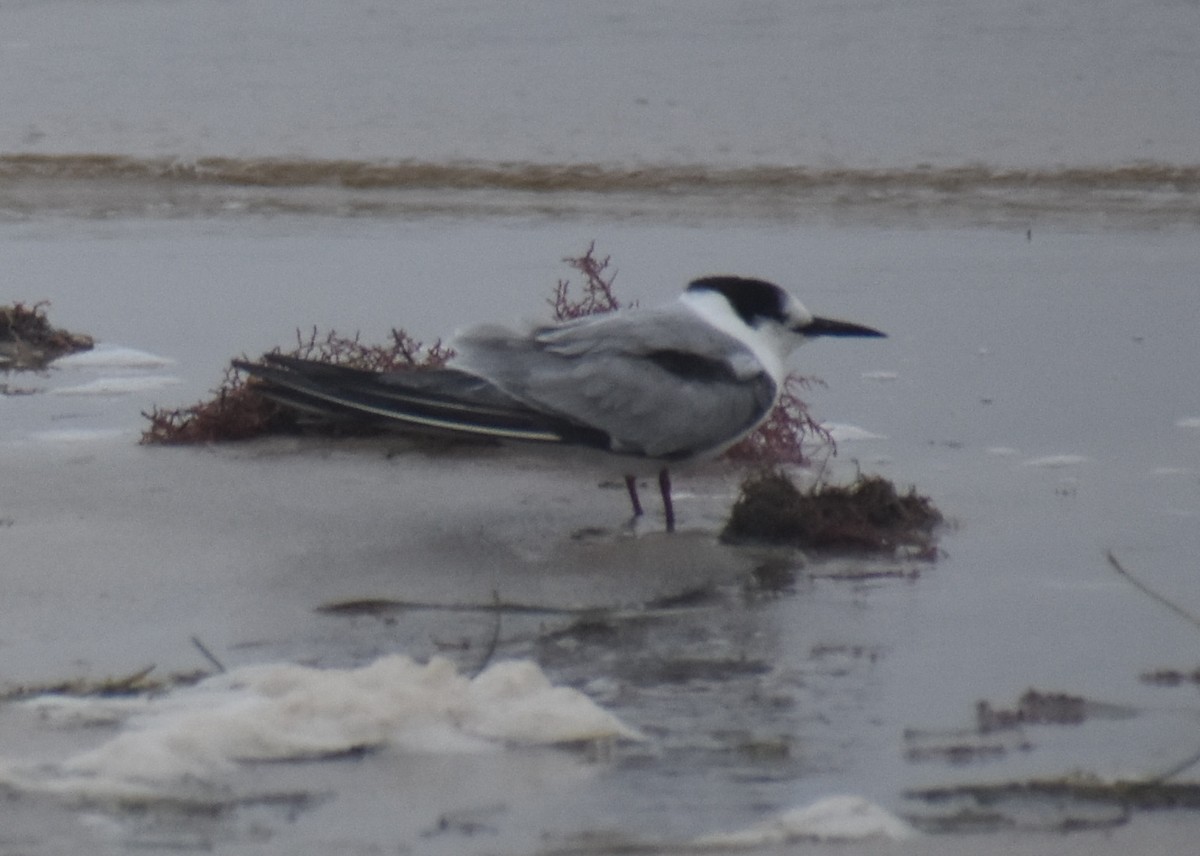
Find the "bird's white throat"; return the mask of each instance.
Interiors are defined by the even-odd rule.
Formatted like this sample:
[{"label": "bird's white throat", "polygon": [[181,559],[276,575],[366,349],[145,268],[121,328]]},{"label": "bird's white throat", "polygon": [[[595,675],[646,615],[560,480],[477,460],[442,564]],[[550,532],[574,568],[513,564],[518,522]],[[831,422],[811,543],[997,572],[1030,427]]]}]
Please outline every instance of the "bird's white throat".
[{"label": "bird's white throat", "polygon": [[744,344],[752,353],[756,361],[747,360],[745,366],[734,365],[734,369],[740,373],[744,367],[747,375],[756,374],[761,369],[765,369],[779,387],[785,375],[784,363],[790,353],[803,342],[803,338],[778,323],[765,321],[758,326],[750,326],[734,311],[724,296],[718,293],[709,291],[690,291],[683,294],[680,299],[691,311],[713,327]]}]

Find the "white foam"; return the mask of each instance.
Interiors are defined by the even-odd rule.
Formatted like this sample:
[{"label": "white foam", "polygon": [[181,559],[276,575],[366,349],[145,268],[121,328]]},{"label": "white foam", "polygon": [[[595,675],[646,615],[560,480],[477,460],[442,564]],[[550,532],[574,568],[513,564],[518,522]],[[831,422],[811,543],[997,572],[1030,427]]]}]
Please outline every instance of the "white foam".
[{"label": "white foam", "polygon": [[986,448],[986,454],[999,457],[1015,457],[1021,455],[1020,451],[1012,447],[998,446]]},{"label": "white foam", "polygon": [[244,761],[315,759],[366,748],[425,753],[496,751],[512,745],[548,745],[608,739],[642,739],[641,735],[574,689],[553,686],[537,665],[529,661],[500,661],[472,679],[458,673],[451,661],[437,657],[422,665],[403,655],[390,655],[358,669],[321,669],[288,664],[248,666],[154,698],[122,699],[45,697],[22,703],[35,706],[42,722],[80,730],[100,724],[117,725],[121,732],[105,742],[57,764],[15,767],[0,763],[0,779],[18,787],[48,791],[93,794],[126,793],[217,776]]},{"label": "white foam", "polygon": [[1175,424],[1178,427],[1192,429],[1200,428],[1200,416],[1194,417],[1186,417],[1178,419]]},{"label": "white foam", "polygon": [[859,796],[836,795],[821,799],[809,805],[784,812],[764,822],[736,832],[708,835],[694,841],[695,846],[714,849],[747,849],[798,841],[849,842],[873,839],[900,840],[915,836],[915,831],[908,824],[884,809]]},{"label": "white foam", "polygon": [[899,377],[898,372],[892,371],[869,371],[861,373],[861,378],[865,380],[870,380],[884,382],[896,381]]},{"label": "white foam", "polygon": [[876,434],[866,429],[852,424],[828,422],[821,424],[823,428],[828,431],[836,442],[880,440],[887,439],[886,435]]},{"label": "white foam", "polygon": [[101,396],[133,394],[155,390],[180,383],[180,378],[172,376],[138,376],[119,376],[101,377],[82,384],[55,388],[50,393],[57,395],[82,396]]},{"label": "white foam", "polygon": [[90,369],[103,368],[136,368],[141,369],[166,367],[174,364],[174,360],[147,352],[123,346],[100,344],[89,350],[68,355],[55,360],[54,365],[60,368],[86,368]]},{"label": "white foam", "polygon": [[1051,469],[1057,469],[1080,465],[1089,461],[1088,457],[1075,454],[1062,454],[1039,457],[1022,462],[1022,466]]},{"label": "white foam", "polygon": [[33,432],[28,436],[35,441],[70,444],[100,442],[126,438],[131,435],[129,431],[122,429],[106,428],[108,429],[64,429]]},{"label": "white foam", "polygon": [[1150,476],[1165,476],[1169,477],[1180,476],[1187,476],[1194,475],[1196,471],[1192,469],[1181,467],[1161,466],[1155,468],[1150,471]]}]

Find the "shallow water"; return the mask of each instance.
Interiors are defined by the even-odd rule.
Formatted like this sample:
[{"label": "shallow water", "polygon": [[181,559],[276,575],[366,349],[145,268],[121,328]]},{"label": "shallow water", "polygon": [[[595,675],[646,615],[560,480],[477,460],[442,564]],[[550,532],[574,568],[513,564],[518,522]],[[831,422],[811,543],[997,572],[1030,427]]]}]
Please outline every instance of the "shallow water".
[{"label": "shallow water", "polygon": [[[4,377],[0,406],[0,719],[0,851],[40,856],[77,852],[373,853],[844,852],[869,853],[1179,853],[1196,839],[1195,812],[1129,812],[1112,802],[1019,794],[985,804],[917,799],[913,789],[1011,782],[1155,777],[1184,766],[1197,750],[1196,628],[1121,577],[1108,558],[1183,611],[1200,614],[1193,576],[1200,518],[1199,241],[1197,3],[845,3],[540,4],[251,2],[30,0],[0,5],[0,299],[51,300],[51,321],[95,336],[102,347],[42,373]],[[886,329],[883,342],[818,342],[796,355],[795,369],[822,378],[809,403],[840,437],[832,476],[874,471],[929,494],[949,518],[937,563],[829,560],[721,546],[716,539],[742,473],[717,467],[675,474],[681,532],[668,538],[655,515],[631,531],[623,485],[611,473],[498,450],[415,449],[406,443],[279,440],[186,450],[137,446],[144,409],[191,404],[218,383],[228,362],[327,328],[381,342],[395,325],[428,342],[472,322],[544,316],[555,283],[592,240],[618,267],[618,294],[646,305],[673,298],[688,278],[720,270],[762,276],[790,287],[814,310]],[[36,688],[123,678],[164,682],[149,696],[64,700]],[[980,728],[980,701],[993,722],[1059,692],[1080,721]],[[420,676],[354,683],[401,658],[446,660],[435,687]],[[470,678],[513,663],[521,680],[471,689]],[[593,716],[616,717],[607,735],[586,732]],[[507,730],[478,726],[503,710]],[[1178,671],[1175,685],[1143,674]],[[1197,780],[1190,765],[1167,782]]]},{"label": "shallow water", "polygon": [[[54,301],[51,320],[125,350],[20,379],[45,393],[1,398],[5,588],[1,642],[8,685],[212,668],[190,639],[195,637],[227,667],[291,661],[327,669],[361,667],[389,654],[450,657],[468,675],[486,661],[536,661],[553,683],[578,689],[647,739],[578,749],[515,747],[452,755],[391,741],[324,760],[245,763],[200,778],[149,779],[160,792],[200,787],[176,800],[112,802],[101,780],[59,796],[68,757],[93,750],[128,726],[53,725],[24,703],[2,709],[0,743],[10,800],[6,845],[41,854],[76,848],[409,849],[413,852],[523,852],[681,846],[703,835],[740,831],[835,793],[856,794],[922,825],[939,810],[903,796],[915,787],[1073,775],[1152,776],[1191,754],[1197,713],[1194,687],[1163,688],[1138,681],[1148,669],[1193,669],[1197,631],[1125,583],[1106,562],[1105,550],[1180,607],[1200,612],[1189,577],[1200,507],[1200,401],[1183,380],[1194,363],[1194,273],[1200,266],[1194,234],[1175,231],[1055,231],[848,229],[787,224],[631,225],[601,219],[402,221],[243,217],[10,225],[3,233],[11,279]],[[809,401],[818,416],[862,430],[845,430],[834,472],[875,471],[928,493],[952,520],[936,564],[823,563],[717,547],[714,541],[739,475],[717,469],[677,475],[682,533],[667,538],[652,518],[635,536],[624,529],[624,492],[602,471],[575,472],[519,453],[411,450],[400,444],[276,441],[192,450],[136,446],[144,408],[189,403],[217,381],[229,356],[287,342],[294,328],[330,324],[377,341],[396,323],[429,340],[462,322],[540,312],[567,255],[595,236],[619,266],[621,293],[645,303],[668,299],[686,277],[741,258],[741,268],[794,285],[817,310],[878,325],[892,334],[880,343],[822,342],[799,352],[795,367],[825,380]],[[976,702],[1010,709],[1030,686],[1118,707],[1075,726],[1033,725],[994,737],[974,731]],[[1072,820],[1108,824],[1106,809],[1006,807],[1028,836]],[[318,607],[381,600],[368,611]]]}]

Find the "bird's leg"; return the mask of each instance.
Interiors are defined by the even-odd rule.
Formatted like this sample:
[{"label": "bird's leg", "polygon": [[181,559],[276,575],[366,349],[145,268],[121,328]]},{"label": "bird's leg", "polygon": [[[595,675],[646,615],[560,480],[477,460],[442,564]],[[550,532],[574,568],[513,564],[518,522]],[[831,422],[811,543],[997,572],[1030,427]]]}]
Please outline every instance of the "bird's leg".
[{"label": "bird's leg", "polygon": [[634,518],[643,516],[643,511],[638,494],[636,479],[635,475],[625,475],[625,482],[633,509]]},{"label": "bird's leg", "polygon": [[666,532],[673,532],[675,528],[675,517],[671,494],[671,485],[668,467],[664,467],[660,472],[658,477],[665,515],[666,527]]}]

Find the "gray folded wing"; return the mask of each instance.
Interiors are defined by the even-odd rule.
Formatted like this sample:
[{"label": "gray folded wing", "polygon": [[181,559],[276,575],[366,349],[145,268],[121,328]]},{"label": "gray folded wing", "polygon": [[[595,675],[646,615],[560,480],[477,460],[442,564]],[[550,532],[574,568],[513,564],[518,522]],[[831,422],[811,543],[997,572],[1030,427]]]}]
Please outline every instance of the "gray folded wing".
[{"label": "gray folded wing", "polygon": [[608,449],[611,444],[607,434],[568,419],[534,409],[512,398],[481,377],[451,368],[413,370],[385,373],[362,370],[270,353],[259,364],[236,360],[233,364],[255,378],[257,391],[291,408],[323,420],[344,420],[372,423],[382,427],[428,433],[447,433],[487,438],[593,446]]},{"label": "gray folded wing", "polygon": [[495,326],[479,327],[461,334],[455,341],[457,367],[487,379],[506,394],[536,410],[595,428],[609,435],[614,452],[668,459],[719,451],[753,429],[768,413],[777,395],[776,384],[742,343],[696,320],[686,309],[671,308],[591,317],[571,323],[518,332]]}]

